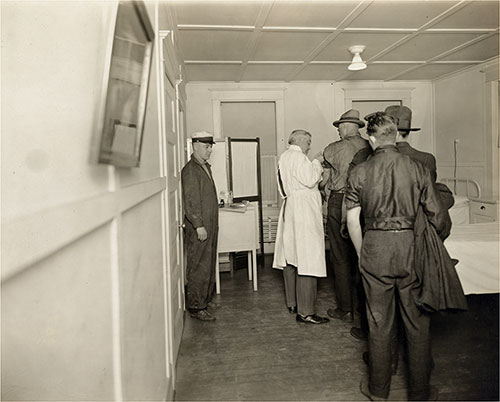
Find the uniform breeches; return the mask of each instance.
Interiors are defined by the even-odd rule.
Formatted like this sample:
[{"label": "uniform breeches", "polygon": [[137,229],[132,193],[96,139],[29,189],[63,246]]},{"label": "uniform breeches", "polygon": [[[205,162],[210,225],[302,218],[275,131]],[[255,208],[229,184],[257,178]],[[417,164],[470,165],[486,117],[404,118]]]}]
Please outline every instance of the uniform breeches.
[{"label": "uniform breeches", "polygon": [[186,276],[187,283],[186,286],[186,298],[187,308],[192,311],[206,308],[208,303],[213,297],[215,290],[215,267],[217,254],[217,237],[218,233],[217,229],[208,230],[208,238],[202,242],[198,240],[197,233],[193,226],[187,223],[185,233],[185,247],[187,259]]},{"label": "uniform breeches", "polygon": [[353,302],[355,298],[355,279],[358,272],[356,251],[350,239],[341,237],[341,227],[342,205],[344,193],[331,193],[329,198],[328,207],[328,223],[327,228],[333,265],[334,283],[337,301],[337,307],[346,312],[353,312]]},{"label": "uniform breeches", "polygon": [[389,393],[391,378],[391,356],[394,352],[397,323],[396,309],[399,309],[406,337],[408,353],[409,377],[408,396],[409,400],[427,400],[429,395],[430,363],[430,339],[429,334],[430,316],[418,310],[412,294],[412,288],[416,281],[416,277],[413,268],[414,250],[413,246],[414,236],[411,230],[395,232],[370,230],[365,233],[361,253],[360,268],[366,295],[366,304],[369,327],[369,353],[370,357],[369,378],[370,392],[379,397],[386,398]]}]

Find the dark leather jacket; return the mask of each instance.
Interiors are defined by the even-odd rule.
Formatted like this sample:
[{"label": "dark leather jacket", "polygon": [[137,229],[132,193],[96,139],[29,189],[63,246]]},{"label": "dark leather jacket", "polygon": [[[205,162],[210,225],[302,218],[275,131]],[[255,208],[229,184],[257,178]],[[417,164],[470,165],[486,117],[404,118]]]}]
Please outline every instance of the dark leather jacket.
[{"label": "dark leather jacket", "polygon": [[361,205],[365,221],[364,230],[396,230],[413,229],[419,206],[421,205],[429,221],[436,229],[439,234],[444,228],[446,210],[442,206],[438,192],[432,181],[429,170],[420,163],[400,153],[397,147],[391,144],[378,147],[367,161],[355,167],[352,171],[347,183],[346,198],[347,209]]}]

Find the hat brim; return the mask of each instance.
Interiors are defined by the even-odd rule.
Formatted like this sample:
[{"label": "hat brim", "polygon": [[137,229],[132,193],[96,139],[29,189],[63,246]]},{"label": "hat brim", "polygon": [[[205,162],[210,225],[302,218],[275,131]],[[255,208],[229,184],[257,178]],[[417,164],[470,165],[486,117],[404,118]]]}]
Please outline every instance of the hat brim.
[{"label": "hat brim", "polygon": [[408,132],[415,131],[419,131],[422,129],[420,128],[398,128],[398,131],[406,132],[410,133]]},{"label": "hat brim", "polygon": [[358,124],[359,127],[362,128],[365,126],[365,123],[362,121],[358,119],[353,119],[348,118],[339,120],[333,122],[333,125],[338,128],[339,125],[343,123],[353,123]]},{"label": "hat brim", "polygon": [[202,137],[198,138],[193,138],[192,141],[193,143],[197,142],[208,143],[214,145],[212,144],[216,144],[215,143],[212,137]]}]

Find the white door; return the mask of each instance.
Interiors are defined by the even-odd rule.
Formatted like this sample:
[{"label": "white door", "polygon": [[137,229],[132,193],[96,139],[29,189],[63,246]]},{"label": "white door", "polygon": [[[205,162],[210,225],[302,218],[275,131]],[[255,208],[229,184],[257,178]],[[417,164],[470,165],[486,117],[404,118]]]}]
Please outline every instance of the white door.
[{"label": "white door", "polygon": [[176,91],[175,87],[176,79],[176,62],[169,34],[163,39],[162,56],[163,120],[163,166],[166,179],[165,202],[165,212],[164,216],[166,237],[166,281],[167,335],[170,352],[170,363],[172,370],[172,377],[175,382],[175,366],[183,330],[184,296],[184,289],[182,237],[182,212],[180,178],[181,162],[179,156],[179,150],[182,145],[178,133],[178,123]]}]

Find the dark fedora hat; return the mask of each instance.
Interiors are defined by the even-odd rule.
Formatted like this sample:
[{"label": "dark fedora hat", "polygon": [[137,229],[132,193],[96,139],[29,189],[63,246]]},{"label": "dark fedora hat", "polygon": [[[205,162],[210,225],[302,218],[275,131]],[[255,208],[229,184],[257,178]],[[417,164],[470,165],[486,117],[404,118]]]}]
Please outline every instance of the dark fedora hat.
[{"label": "dark fedora hat", "polygon": [[412,128],[411,125],[412,112],[411,109],[405,106],[397,105],[392,105],[385,108],[385,113],[397,118],[398,122],[398,131],[410,132],[411,131],[419,131],[421,128]]},{"label": "dark fedora hat", "polygon": [[360,128],[364,127],[365,123],[361,120],[359,118],[359,111],[357,110],[352,109],[342,114],[339,120],[333,122],[333,125],[338,128],[341,123],[353,123],[358,124]]}]

